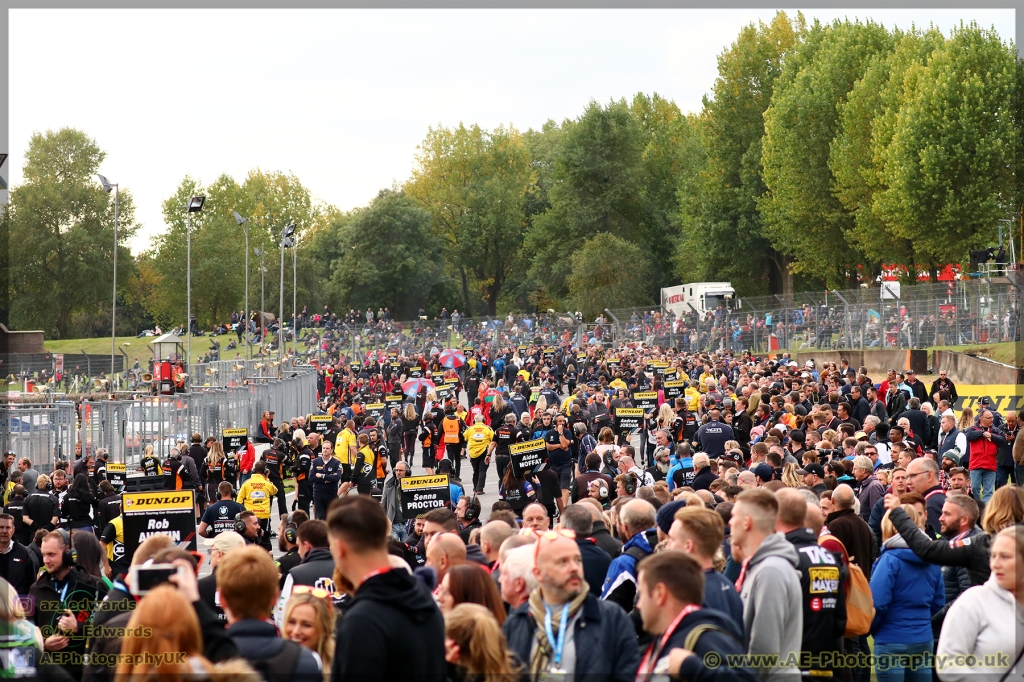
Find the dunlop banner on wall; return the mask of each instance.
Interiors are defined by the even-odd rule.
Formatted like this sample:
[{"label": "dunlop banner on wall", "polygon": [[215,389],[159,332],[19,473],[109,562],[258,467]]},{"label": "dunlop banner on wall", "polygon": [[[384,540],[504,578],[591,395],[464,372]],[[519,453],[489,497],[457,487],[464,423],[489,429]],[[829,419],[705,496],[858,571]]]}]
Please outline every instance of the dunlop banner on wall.
[{"label": "dunlop banner on wall", "polygon": [[957,385],[956,390],[958,398],[953,408],[958,415],[965,407],[969,407],[977,414],[980,399],[987,396],[992,402],[991,408],[1003,414],[1009,411],[1017,411],[1024,410],[1024,385],[1002,384],[991,384],[989,385]]}]

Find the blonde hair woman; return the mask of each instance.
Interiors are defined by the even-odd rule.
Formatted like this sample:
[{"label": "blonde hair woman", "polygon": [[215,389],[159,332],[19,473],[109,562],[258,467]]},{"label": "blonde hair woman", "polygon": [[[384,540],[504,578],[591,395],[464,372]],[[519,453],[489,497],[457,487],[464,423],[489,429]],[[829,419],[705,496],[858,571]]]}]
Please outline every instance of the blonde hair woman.
[{"label": "blonde hair woman", "polygon": [[799,487],[802,485],[802,481],[800,477],[797,473],[798,465],[793,463],[785,463],[783,469],[782,482],[788,487]]},{"label": "blonde hair woman", "polygon": [[[970,587],[949,607],[938,642],[936,654],[951,662],[938,672],[941,682],[965,682],[976,679],[1001,679],[1020,656],[1024,641],[1024,570],[1024,527],[1012,526],[999,531],[992,544],[990,556],[990,577],[984,584]],[[965,661],[972,656],[977,664],[969,667],[955,665],[956,660]]]},{"label": "blonde hair woman", "polygon": [[471,603],[463,603],[456,606],[445,615],[445,660],[465,672],[464,678],[478,680],[482,682],[507,682],[514,679],[521,667],[508,649],[505,636],[493,613],[482,605]]},{"label": "blonde hair woman", "polygon": [[313,590],[299,593],[293,592],[285,607],[283,636],[315,653],[320,659],[325,681],[328,679],[334,650],[334,612],[328,593],[324,589],[322,595]]},{"label": "blonde hair woman", "polygon": [[957,424],[957,429],[963,432],[974,426],[974,411],[969,407],[964,407]]}]

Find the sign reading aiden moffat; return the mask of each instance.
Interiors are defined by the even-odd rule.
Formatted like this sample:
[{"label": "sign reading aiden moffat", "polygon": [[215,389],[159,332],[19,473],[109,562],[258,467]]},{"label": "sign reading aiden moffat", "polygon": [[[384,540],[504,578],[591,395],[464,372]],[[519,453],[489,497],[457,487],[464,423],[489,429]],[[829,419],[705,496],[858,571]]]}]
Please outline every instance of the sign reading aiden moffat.
[{"label": "sign reading aiden moffat", "polygon": [[545,442],[542,438],[530,441],[511,445],[509,449],[511,457],[511,466],[514,475],[521,479],[529,473],[540,469],[548,462],[548,456]]},{"label": "sign reading aiden moffat", "polygon": [[433,509],[450,506],[450,499],[449,476],[445,474],[428,475],[402,478],[400,482],[401,499],[403,518],[410,519],[421,517]]},{"label": "sign reading aiden moffat", "polygon": [[182,490],[180,491],[159,491],[135,493],[126,493],[122,494],[124,543],[127,556],[132,556],[144,540],[155,534],[164,534],[169,536],[178,548],[191,551],[197,551],[197,530],[194,506],[194,490]]},{"label": "sign reading aiden moffat", "polygon": [[234,452],[247,445],[247,428],[237,428],[233,429],[224,429],[222,432],[223,449],[227,452]]},{"label": "sign reading aiden moffat", "polygon": [[640,408],[620,408],[615,408],[615,416],[617,424],[617,430],[620,432],[632,431],[641,428],[643,422],[644,410]]},{"label": "sign reading aiden moffat", "polygon": [[309,419],[310,423],[313,427],[313,431],[319,434],[325,434],[329,431],[333,421],[333,417],[330,415],[311,415]]}]

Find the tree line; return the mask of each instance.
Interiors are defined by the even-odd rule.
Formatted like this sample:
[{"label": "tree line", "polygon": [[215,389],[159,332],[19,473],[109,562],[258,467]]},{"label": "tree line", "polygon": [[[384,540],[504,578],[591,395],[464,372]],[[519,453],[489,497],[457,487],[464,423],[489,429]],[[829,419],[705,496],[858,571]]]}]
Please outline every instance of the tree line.
[{"label": "tree line", "polygon": [[[297,272],[299,305],[314,311],[387,306],[397,320],[454,308],[470,315],[499,315],[511,310],[579,310],[589,317],[606,307],[654,304],[661,287],[688,281],[730,280],[742,296],[873,282],[884,264],[924,267],[935,275],[944,264],[967,262],[969,250],[993,245],[1000,221],[1022,216],[1024,68],[1012,44],[971,23],[944,35],[934,28],[897,30],[869,21],[812,22],[780,12],[769,22],[748,25],[718,58],[718,75],[699,112],[686,113],[657,93],[590,105],[577,117],[523,132],[510,125],[486,130],[472,123],[428,128],[407,182],[381,190],[366,206],[344,212],[316,200],[294,175],[254,170],[240,183],[226,174],[205,187],[187,176],[163,204],[166,228],[136,257],[119,247],[119,334],[150,323],[182,324],[185,310],[185,201],[195,193],[207,195],[206,208],[193,216],[192,305],[202,327],[225,319],[242,306],[245,290],[244,232],[231,212],[247,217],[250,245],[266,252],[266,309],[277,311],[281,226],[298,225]],[[67,129],[33,136],[25,168],[25,181],[13,190],[3,221],[10,253],[10,320],[16,328],[41,328],[58,337],[108,332],[113,200],[93,180],[104,153],[85,133]],[[121,190],[119,239],[124,243],[137,231],[130,191]],[[259,261],[250,249],[249,307],[259,308],[261,288]],[[285,281],[286,314],[291,315],[292,253],[287,253]]]}]

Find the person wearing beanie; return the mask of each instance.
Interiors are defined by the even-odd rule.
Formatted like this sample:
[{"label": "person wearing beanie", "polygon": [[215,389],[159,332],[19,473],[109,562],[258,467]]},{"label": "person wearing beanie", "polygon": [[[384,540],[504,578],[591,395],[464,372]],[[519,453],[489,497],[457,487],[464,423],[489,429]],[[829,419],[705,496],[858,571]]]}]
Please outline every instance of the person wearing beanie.
[{"label": "person wearing beanie", "polygon": [[660,507],[656,513],[656,523],[659,543],[667,539],[677,511],[685,507],[687,503],[683,500],[671,500]]}]

